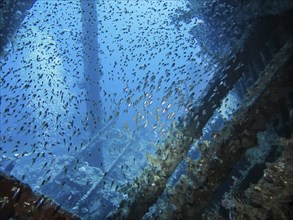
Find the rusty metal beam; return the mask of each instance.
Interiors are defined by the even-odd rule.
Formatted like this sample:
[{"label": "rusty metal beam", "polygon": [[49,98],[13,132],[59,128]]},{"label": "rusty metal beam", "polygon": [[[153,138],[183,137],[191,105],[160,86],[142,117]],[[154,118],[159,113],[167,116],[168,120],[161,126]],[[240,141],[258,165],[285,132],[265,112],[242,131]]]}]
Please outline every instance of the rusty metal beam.
[{"label": "rusty metal beam", "polygon": [[[200,138],[204,126],[213,114],[215,109],[219,107],[222,101],[242,75],[249,71],[249,66],[254,60],[260,51],[274,34],[280,34],[277,32],[287,33],[283,29],[287,25],[275,27],[273,34],[270,28],[272,23],[277,24],[281,24],[283,16],[278,17],[269,17],[259,19],[258,24],[255,28],[254,32],[250,34],[248,38],[241,48],[234,56],[229,59],[224,68],[220,69],[217,76],[208,87],[203,97],[191,110],[184,118],[180,120],[174,128],[172,128],[171,133],[166,139],[163,145],[156,152],[155,156],[148,158],[150,164],[134,182],[125,193],[128,193],[128,199],[123,200],[118,208],[109,215],[109,219],[115,219],[121,216],[126,219],[140,219],[157,200],[164,190],[167,182],[177,166],[185,157],[195,139]],[[282,42],[277,41],[274,45],[274,49],[277,51],[281,48]],[[285,34],[284,38],[289,37]],[[260,42],[257,44],[254,42]]]},{"label": "rusty metal beam", "polygon": [[0,175],[0,219],[49,219],[72,220],[78,220],[78,217],[64,210],[60,205],[56,204],[53,200],[46,197],[42,195],[34,193],[28,185],[22,183],[16,179],[12,177],[7,176],[1,172]]},{"label": "rusty metal beam", "polygon": [[194,219],[195,215],[200,220],[206,206],[214,193],[219,186],[225,179],[229,172],[235,164],[243,155],[247,149],[257,144],[257,133],[265,128],[266,122],[280,111],[279,100],[283,98],[284,94],[283,89],[291,88],[293,65],[293,38],[291,38],[275,56],[272,61],[268,64],[258,80],[250,89],[246,100],[230,122],[226,124],[222,131],[215,136],[211,143],[207,142],[200,145],[201,157],[200,161],[190,161],[187,170],[187,175],[183,175],[176,185],[166,190],[169,197],[168,201],[161,207],[167,207],[171,204],[175,205],[176,209],[164,209],[160,210],[159,219],[172,219],[175,217],[181,219]]}]

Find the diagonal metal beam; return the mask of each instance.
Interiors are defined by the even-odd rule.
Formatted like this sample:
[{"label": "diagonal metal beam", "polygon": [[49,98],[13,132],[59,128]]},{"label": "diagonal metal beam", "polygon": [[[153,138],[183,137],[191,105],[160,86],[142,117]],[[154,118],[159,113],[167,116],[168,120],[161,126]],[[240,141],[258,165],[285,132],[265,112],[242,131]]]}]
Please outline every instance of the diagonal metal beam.
[{"label": "diagonal metal beam", "polygon": [[[247,149],[257,145],[257,133],[265,128],[265,123],[281,109],[277,104],[279,99],[283,97],[283,87],[291,88],[292,76],[293,46],[293,37],[284,46],[274,57],[270,63],[268,64],[258,80],[250,89],[245,101],[233,118],[212,141],[211,143],[202,143],[200,147],[201,153],[201,159],[197,161],[191,161],[188,166],[187,171],[187,175],[183,175],[174,187],[168,188],[166,194],[169,195],[167,200],[159,207],[176,207],[176,209],[162,209],[159,213],[158,219],[172,219],[176,218],[183,219],[193,219],[197,215],[197,219],[201,219],[204,209],[216,190],[226,177],[233,166],[241,157]],[[273,99],[272,94],[275,96]]]},{"label": "diagonal metal beam", "polygon": [[[258,53],[272,35],[270,28],[271,20],[267,18],[258,20],[258,26],[255,27],[254,32],[250,34],[248,38],[237,53],[229,59],[224,68],[220,69],[215,79],[210,84],[203,97],[190,111],[184,118],[180,120],[172,130],[170,135],[165,141],[163,145],[156,152],[156,156],[148,158],[151,165],[146,168],[127,191],[128,199],[123,200],[118,208],[109,215],[109,219],[115,219],[119,218],[126,219],[141,219],[148,210],[157,200],[164,190],[167,182],[177,166],[185,157],[195,139],[200,138],[204,126],[213,114],[215,109],[219,107],[222,101],[235,84],[243,74],[249,71],[249,66],[255,57],[259,55]],[[259,42],[257,45],[254,43]]]}]

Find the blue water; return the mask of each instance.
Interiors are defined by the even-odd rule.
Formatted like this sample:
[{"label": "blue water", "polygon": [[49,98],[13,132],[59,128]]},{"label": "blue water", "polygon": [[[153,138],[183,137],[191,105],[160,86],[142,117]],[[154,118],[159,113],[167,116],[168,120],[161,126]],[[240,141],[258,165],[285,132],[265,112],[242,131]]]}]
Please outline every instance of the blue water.
[{"label": "blue water", "polygon": [[[93,135],[89,135],[88,128],[87,92],[81,85],[84,79],[83,64],[81,11],[79,1],[53,1],[38,0],[28,12],[26,17],[6,48],[6,57],[1,59],[1,145],[0,152],[1,158],[0,169],[30,185],[34,190],[52,197],[63,206],[73,212],[78,202],[96,182],[105,181],[95,190],[104,196],[96,202],[96,210],[84,208],[77,213],[82,216],[98,216],[97,211],[103,204],[109,204],[109,211],[119,204],[120,199],[124,196],[118,189],[139,174],[147,164],[145,153],[154,153],[157,145],[163,142],[172,123],[176,123],[178,117],[188,112],[187,106],[197,99],[213,75],[213,66],[197,54],[202,48],[188,32],[197,21],[193,20],[190,24],[182,23],[180,27],[172,25],[170,17],[176,13],[176,9],[186,7],[186,1],[180,0],[169,1],[135,0],[125,0],[97,1],[99,57],[102,73],[98,86],[100,93],[90,95],[100,97],[99,109],[102,116],[97,122],[99,129],[95,130]],[[69,183],[76,181],[83,190],[74,189]],[[106,171],[107,179],[102,181]]]}]

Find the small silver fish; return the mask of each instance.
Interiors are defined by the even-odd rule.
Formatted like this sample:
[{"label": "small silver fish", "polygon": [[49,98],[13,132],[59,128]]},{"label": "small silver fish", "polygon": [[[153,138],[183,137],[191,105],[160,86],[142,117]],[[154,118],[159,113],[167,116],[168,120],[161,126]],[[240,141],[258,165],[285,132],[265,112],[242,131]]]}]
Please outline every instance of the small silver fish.
[{"label": "small silver fish", "polygon": [[40,197],[35,203],[35,209],[37,209],[44,203],[45,199],[45,197]]}]

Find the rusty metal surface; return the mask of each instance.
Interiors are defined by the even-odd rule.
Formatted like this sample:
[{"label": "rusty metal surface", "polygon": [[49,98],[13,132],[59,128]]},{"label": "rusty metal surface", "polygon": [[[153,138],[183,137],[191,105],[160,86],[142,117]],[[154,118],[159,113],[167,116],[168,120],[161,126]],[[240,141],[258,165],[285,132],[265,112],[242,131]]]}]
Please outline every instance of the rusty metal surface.
[{"label": "rusty metal surface", "polygon": [[45,219],[76,220],[80,219],[61,208],[61,206],[57,204],[52,200],[42,195],[34,193],[28,185],[24,184],[12,177],[7,176],[1,172],[0,175],[0,219]]}]

